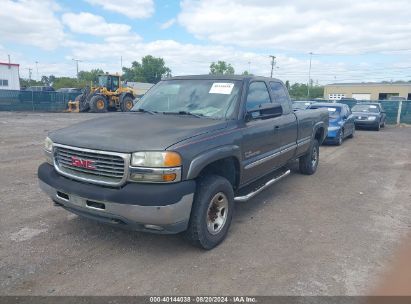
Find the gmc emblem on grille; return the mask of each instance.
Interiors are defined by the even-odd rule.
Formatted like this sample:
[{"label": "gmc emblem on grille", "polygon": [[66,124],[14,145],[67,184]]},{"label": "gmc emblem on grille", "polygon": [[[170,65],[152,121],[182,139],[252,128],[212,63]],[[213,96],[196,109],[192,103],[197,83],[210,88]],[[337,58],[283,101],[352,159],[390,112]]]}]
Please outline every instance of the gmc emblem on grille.
[{"label": "gmc emblem on grille", "polygon": [[95,170],[97,168],[93,166],[94,162],[94,161],[83,159],[82,159],[75,157],[72,156],[71,159],[71,165],[77,167],[83,168],[91,170]]}]

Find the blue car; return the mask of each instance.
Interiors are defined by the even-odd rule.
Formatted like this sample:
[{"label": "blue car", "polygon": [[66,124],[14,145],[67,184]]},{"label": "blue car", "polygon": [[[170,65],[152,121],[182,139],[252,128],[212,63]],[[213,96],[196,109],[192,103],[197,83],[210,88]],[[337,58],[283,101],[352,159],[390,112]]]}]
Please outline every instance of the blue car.
[{"label": "blue car", "polygon": [[329,113],[329,121],[328,134],[325,142],[335,144],[340,146],[345,138],[351,138],[354,136],[355,130],[354,118],[348,105],[337,103],[315,103],[310,106],[309,109],[327,108]]}]

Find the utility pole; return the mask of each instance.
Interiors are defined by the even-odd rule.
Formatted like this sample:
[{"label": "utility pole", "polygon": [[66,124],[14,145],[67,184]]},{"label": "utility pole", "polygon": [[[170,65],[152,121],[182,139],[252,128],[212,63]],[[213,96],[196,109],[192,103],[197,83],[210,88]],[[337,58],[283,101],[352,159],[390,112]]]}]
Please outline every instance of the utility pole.
[{"label": "utility pole", "polygon": [[311,78],[311,74],[312,58],[313,52],[308,53],[310,54],[309,69],[308,76],[307,93],[307,98],[310,98],[310,94]]},{"label": "utility pole", "polygon": [[272,58],[271,65],[271,77],[270,75],[271,79],[273,77],[273,73],[274,67],[276,62],[275,61],[276,57],[272,55],[268,56],[271,58]]},{"label": "utility pole", "polygon": [[31,85],[32,72],[32,68],[28,68],[29,74],[29,85]]},{"label": "utility pole", "polygon": [[40,81],[39,77],[38,66],[38,61],[35,61],[36,67],[36,77],[37,81]]},{"label": "utility pole", "polygon": [[79,70],[78,63],[83,61],[79,60],[80,59],[73,59],[75,58],[71,59],[76,62],[76,67],[77,75],[76,73],[77,77],[77,80],[79,80]]},{"label": "utility pole", "polygon": [[123,70],[123,64],[122,57],[121,55],[120,62],[121,67],[120,74],[122,74],[122,70],[123,72],[122,68]]}]

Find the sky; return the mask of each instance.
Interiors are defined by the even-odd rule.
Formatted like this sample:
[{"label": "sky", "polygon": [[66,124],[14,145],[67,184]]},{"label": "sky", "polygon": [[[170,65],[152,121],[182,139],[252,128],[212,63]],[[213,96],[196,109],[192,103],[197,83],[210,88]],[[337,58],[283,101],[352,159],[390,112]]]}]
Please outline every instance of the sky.
[{"label": "sky", "polygon": [[221,60],[231,63],[238,75],[246,70],[256,75],[269,76],[271,71],[271,55],[276,56],[273,76],[284,81],[307,83],[311,57],[311,78],[320,84],[348,82],[411,80],[411,1],[407,0],[310,0],[185,0],[179,1],[163,0],[0,0],[0,62],[7,62],[9,54],[13,63],[20,63],[20,76],[27,79],[32,68],[32,79],[38,79],[43,75],[68,76],[73,78],[76,74],[76,63],[73,59],[79,60],[79,70],[89,70],[99,68],[109,72],[121,72],[121,66],[130,67],[132,61],[139,61],[147,54],[163,58],[174,76],[192,74],[208,74],[211,62]]}]

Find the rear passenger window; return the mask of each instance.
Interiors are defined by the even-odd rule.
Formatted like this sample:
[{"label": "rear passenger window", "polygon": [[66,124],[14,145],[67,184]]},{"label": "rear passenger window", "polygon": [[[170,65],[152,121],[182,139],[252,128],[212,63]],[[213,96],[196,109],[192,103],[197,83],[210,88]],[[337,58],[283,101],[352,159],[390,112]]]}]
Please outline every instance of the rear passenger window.
[{"label": "rear passenger window", "polygon": [[246,107],[247,111],[261,107],[261,105],[269,103],[271,103],[271,101],[267,87],[265,83],[260,81],[261,82],[252,82],[249,87],[247,98]]},{"label": "rear passenger window", "polygon": [[280,103],[283,109],[283,113],[285,114],[291,112],[290,103],[287,92],[286,92],[284,87],[281,83],[277,82],[270,82],[270,86],[274,97],[274,102],[276,103]]}]

